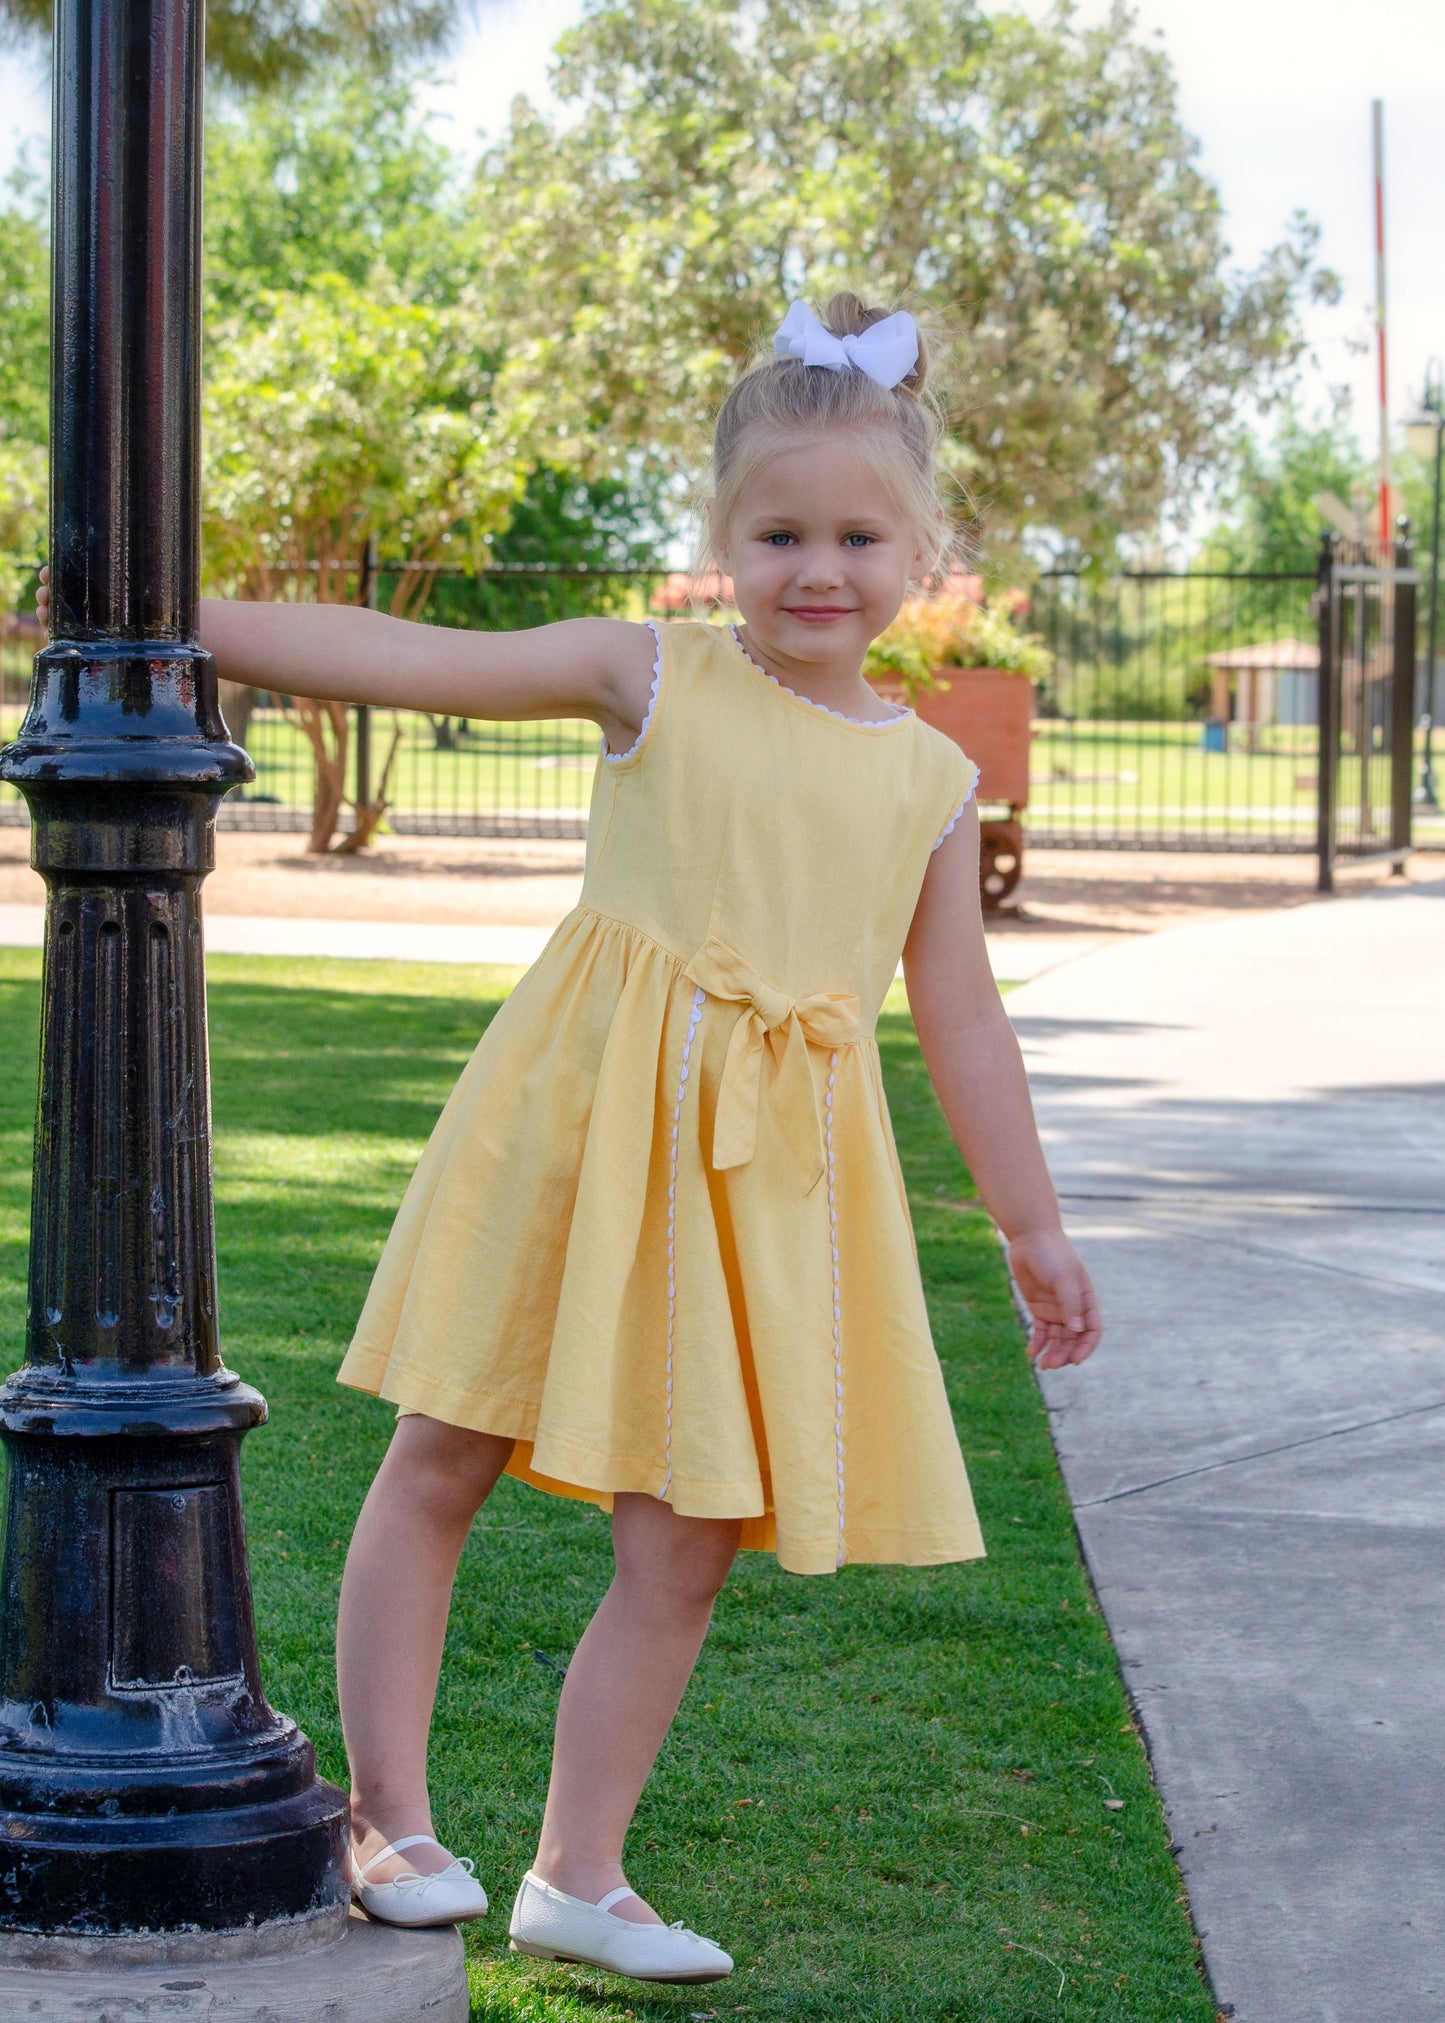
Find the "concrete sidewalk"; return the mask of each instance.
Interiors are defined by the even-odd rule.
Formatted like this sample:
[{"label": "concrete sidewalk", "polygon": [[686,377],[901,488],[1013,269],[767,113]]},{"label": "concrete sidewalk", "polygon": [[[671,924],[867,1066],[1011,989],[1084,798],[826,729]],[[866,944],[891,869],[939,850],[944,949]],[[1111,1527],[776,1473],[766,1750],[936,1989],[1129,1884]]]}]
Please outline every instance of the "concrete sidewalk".
[{"label": "concrete sidewalk", "polygon": [[1169,931],[1084,957],[1010,996],[1065,1213],[1099,1284],[1108,1337],[1091,1364],[1043,1382],[1083,1544],[1149,1744],[1215,1989],[1240,2023],[1435,2023],[1445,2015],[1445,1722],[1441,1595],[1445,1539],[1445,881]]},{"label": "concrete sidewalk", "polygon": [[[205,912],[205,942],[209,953],[476,964],[524,967],[537,959],[557,923],[408,921],[278,915],[242,915]],[[1098,947],[1105,937],[1086,932],[1023,936],[1011,932],[989,937],[988,948],[995,975],[1002,982],[1023,982]],[[45,909],[40,905],[0,904],[0,946],[42,947]]]}]

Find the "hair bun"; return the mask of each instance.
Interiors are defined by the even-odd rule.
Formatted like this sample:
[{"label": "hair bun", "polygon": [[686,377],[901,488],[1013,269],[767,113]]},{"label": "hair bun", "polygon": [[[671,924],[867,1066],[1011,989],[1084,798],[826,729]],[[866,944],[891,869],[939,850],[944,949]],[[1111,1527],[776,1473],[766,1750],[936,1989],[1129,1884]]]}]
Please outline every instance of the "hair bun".
[{"label": "hair bun", "polygon": [[[893,310],[869,305],[856,293],[844,290],[834,294],[823,309],[820,320],[828,331],[836,337],[859,335],[893,314]],[[917,397],[922,395],[927,378],[928,361],[925,337],[921,327],[918,331],[918,358],[913,370],[898,383],[899,388]]]}]

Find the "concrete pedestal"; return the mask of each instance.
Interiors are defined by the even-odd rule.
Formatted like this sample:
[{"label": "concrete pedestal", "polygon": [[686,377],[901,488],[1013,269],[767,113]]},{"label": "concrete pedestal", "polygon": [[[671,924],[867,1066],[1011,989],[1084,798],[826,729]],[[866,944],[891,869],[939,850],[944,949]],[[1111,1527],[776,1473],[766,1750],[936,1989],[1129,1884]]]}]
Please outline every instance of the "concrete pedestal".
[{"label": "concrete pedestal", "polygon": [[354,1907],[338,1940],[302,1951],[247,1958],[199,1959],[192,1956],[133,1965],[98,1943],[92,1962],[83,1966],[34,1966],[13,1964],[0,1952],[0,2016],[8,2023],[181,2023],[180,2019],[206,2019],[206,2023],[467,2023],[469,2004],[461,1935],[455,1926],[412,1931],[371,1921]]}]

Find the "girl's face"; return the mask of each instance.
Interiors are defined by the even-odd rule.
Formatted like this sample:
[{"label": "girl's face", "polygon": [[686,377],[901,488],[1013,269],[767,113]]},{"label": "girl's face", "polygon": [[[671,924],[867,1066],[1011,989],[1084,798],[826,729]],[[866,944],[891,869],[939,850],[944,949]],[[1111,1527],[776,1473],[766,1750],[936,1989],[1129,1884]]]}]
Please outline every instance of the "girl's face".
[{"label": "girl's face", "polygon": [[755,640],[782,660],[858,668],[869,645],[896,616],[911,578],[925,574],[929,563],[883,478],[836,432],[778,452],[749,481],[738,501],[727,534],[723,565],[733,578],[736,602]]}]

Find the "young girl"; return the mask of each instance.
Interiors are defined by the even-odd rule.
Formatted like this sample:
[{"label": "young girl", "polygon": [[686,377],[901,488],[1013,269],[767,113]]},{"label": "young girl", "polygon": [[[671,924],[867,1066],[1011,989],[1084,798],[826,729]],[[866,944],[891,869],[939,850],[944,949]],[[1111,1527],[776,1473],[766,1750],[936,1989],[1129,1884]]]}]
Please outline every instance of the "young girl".
[{"label": "young girl", "polygon": [[592,718],[602,730],[581,900],[489,1027],[442,1114],[402,1204],[339,1380],[397,1404],[398,1425],[358,1520],[343,1579],[337,1650],[340,1703],[352,1775],[355,1892],[371,1914],[402,1924],[446,1923],[487,1909],[481,1886],[432,1836],[426,1748],[454,1573],[470,1524],[502,1472],[611,1510],[616,1575],[567,1668],[539,1849],[511,1917],[516,1948],[658,1981],[707,1981],[732,1968],[719,1946],[661,1918],[626,1886],[623,1839],[739,1546],[768,1549],[797,1574],[868,1562],[939,1565],[984,1551],[930,1335],[873,1030],[901,954],[913,1017],[939,1102],[994,1218],[1035,1321],[1028,1350],[1041,1368],[1082,1361],[1100,1336],[1089,1278],[1061,1228],[1014,1039],[992,981],[980,923],[975,768],[951,741],[878,697],[861,676],[865,652],[945,546],[923,360],[914,322],[838,295],[821,321],[794,304],[767,358],[743,374],[717,419],[710,558],[734,583],[740,626],[575,620],[500,637],[430,628],[351,608],[206,603],[201,634],[225,678],[244,684],[478,719]]}]

